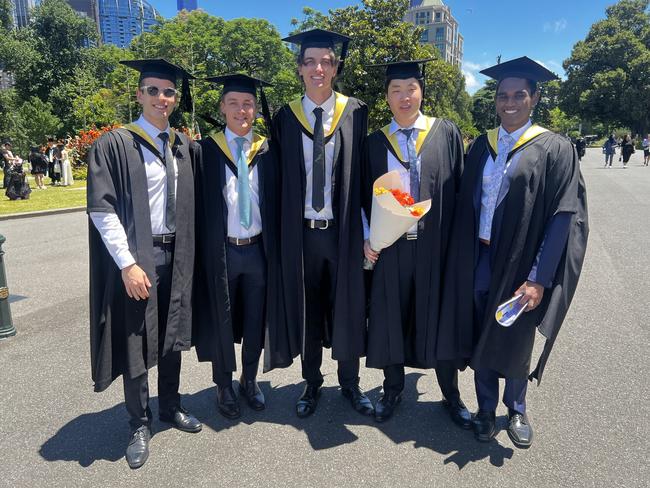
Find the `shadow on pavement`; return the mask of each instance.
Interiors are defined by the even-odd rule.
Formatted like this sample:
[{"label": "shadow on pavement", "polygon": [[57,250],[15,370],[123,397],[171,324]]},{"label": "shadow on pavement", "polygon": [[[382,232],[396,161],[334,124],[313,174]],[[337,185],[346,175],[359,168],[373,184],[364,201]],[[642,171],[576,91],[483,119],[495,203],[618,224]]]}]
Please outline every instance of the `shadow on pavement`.
[{"label": "shadow on pavement", "polygon": [[[216,388],[209,388],[193,394],[182,396],[182,405],[204,423],[204,428],[219,432],[241,424],[252,425],[259,422],[290,426],[306,435],[312,448],[317,451],[355,442],[359,437],[347,427],[362,425],[371,426],[379,430],[395,444],[413,443],[414,447],[428,449],[445,457],[443,464],[456,464],[460,470],[470,463],[488,458],[493,466],[503,466],[506,459],[512,459],[513,449],[502,446],[495,441],[483,444],[475,440],[472,431],[465,431],[453,424],[442,402],[419,402],[416,384],[422,373],[410,373],[406,375],[403,399],[391,420],[383,424],[376,423],[372,417],[365,417],[352,410],[347,399],[340,394],[338,387],[324,387],[316,413],[309,418],[299,419],[295,414],[295,403],[304,389],[304,383],[273,387],[265,381],[259,384],[266,397],[267,407],[262,413],[253,411],[241,400],[242,418],[230,421],[218,414],[215,406]],[[117,461],[123,457],[129,434],[126,411],[122,403],[104,411],[81,415],[64,426],[40,448],[39,454],[47,461],[75,461],[85,468],[97,460]],[[151,403],[154,419],[153,435],[171,427],[157,420],[157,401],[153,397]],[[374,404],[380,398],[381,386],[367,392]],[[506,420],[498,418],[498,426],[504,429]]]}]

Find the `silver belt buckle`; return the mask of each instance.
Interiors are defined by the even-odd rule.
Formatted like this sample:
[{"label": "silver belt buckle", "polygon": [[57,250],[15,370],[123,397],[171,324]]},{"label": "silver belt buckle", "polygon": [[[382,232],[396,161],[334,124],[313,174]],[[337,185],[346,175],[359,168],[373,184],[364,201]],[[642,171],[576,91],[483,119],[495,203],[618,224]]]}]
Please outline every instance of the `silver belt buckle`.
[{"label": "silver belt buckle", "polygon": [[409,240],[417,240],[417,234],[406,233],[406,239]]},{"label": "silver belt buckle", "polygon": [[172,235],[163,235],[162,238],[162,243],[165,244],[169,244],[173,242],[174,238],[174,236]]},{"label": "silver belt buckle", "polygon": [[328,229],[329,225],[329,220],[324,220],[325,224],[325,226],[323,227],[319,227],[320,230],[324,230]]}]

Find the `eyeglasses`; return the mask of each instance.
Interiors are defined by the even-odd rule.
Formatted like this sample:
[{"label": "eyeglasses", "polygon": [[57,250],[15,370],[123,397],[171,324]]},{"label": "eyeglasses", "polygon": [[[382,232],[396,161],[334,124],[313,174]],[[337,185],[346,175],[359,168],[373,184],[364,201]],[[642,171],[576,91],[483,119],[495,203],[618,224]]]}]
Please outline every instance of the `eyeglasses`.
[{"label": "eyeglasses", "polygon": [[166,88],[161,90],[158,86],[143,86],[139,89],[144,92],[145,91],[150,96],[154,97],[158,96],[161,91],[163,95],[167,98],[171,98],[177,96],[179,92],[176,88]]}]

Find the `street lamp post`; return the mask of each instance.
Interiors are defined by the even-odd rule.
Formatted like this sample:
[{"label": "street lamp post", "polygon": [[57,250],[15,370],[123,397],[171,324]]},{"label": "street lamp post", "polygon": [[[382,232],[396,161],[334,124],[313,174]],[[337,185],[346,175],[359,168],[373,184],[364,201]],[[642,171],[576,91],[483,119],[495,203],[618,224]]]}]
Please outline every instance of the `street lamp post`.
[{"label": "street lamp post", "polygon": [[4,251],[2,250],[2,246],[6,240],[4,236],[0,234],[0,339],[4,339],[16,335],[16,328],[13,326],[9,301],[9,291],[7,285],[6,275],[4,263]]}]

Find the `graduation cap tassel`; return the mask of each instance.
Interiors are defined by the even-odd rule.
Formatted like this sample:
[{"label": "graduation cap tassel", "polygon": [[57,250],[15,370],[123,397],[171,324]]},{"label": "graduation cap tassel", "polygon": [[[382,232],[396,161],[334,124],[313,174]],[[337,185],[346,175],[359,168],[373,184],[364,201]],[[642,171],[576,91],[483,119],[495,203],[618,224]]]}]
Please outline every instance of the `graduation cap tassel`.
[{"label": "graduation cap tassel", "polygon": [[350,42],[346,41],[342,43],[342,45],[339,65],[337,71],[337,76],[341,74],[343,71],[346,57],[347,57],[349,43]]},{"label": "graduation cap tassel", "polygon": [[199,117],[209,124],[213,126],[217,131],[221,131],[225,128],[225,124],[223,124],[217,120],[206,114],[199,114]]},{"label": "graduation cap tassel", "polygon": [[422,63],[422,101],[426,100],[426,63]]},{"label": "graduation cap tassel", "polygon": [[262,113],[267,127],[268,137],[270,140],[272,133],[272,128],[271,123],[272,125],[271,119],[270,112],[267,100],[262,86],[260,84],[260,97],[262,108]]},{"label": "graduation cap tassel", "polygon": [[180,107],[183,111],[188,113],[192,112],[193,108],[192,98],[190,88],[190,83],[189,78],[184,76],[182,81],[181,98],[181,103]]}]

